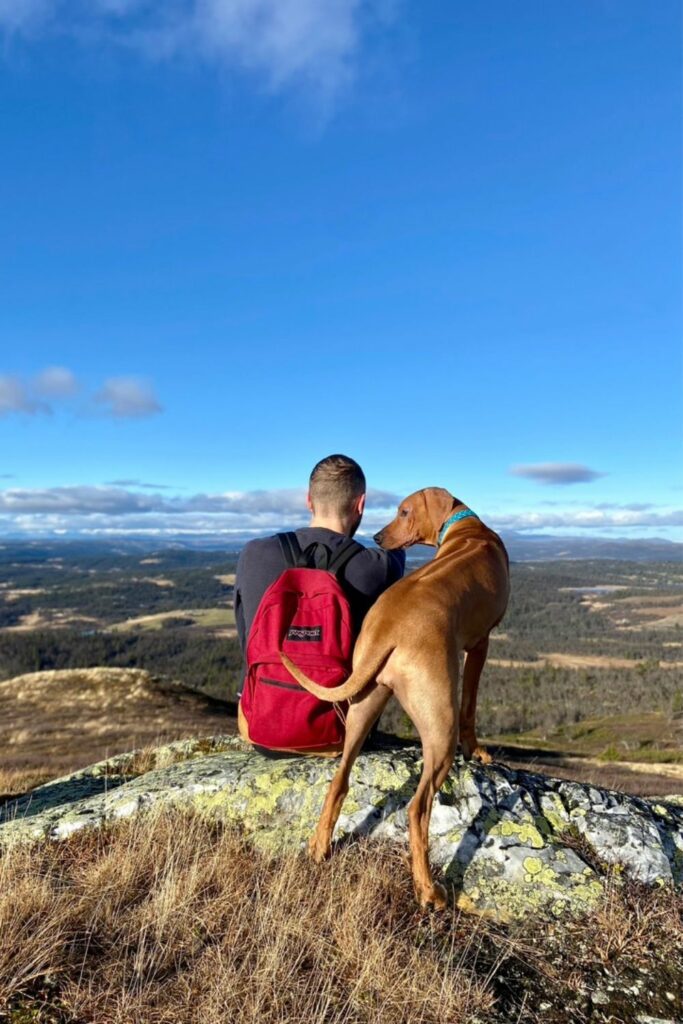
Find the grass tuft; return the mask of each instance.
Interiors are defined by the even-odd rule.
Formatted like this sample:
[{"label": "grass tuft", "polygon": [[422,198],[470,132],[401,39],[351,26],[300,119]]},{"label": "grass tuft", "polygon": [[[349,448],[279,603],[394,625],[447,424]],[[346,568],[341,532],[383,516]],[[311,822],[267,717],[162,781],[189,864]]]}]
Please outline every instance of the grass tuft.
[{"label": "grass tuft", "polygon": [[[417,911],[401,848],[363,841],[340,849],[328,863],[318,868],[300,854],[275,859],[255,851],[240,835],[187,813],[164,812],[98,832],[80,834],[65,842],[10,849],[0,859],[0,1020],[12,1022],[124,1024],[218,1024],[224,1022],[339,1024],[457,1024],[461,1022],[624,1020],[623,990],[640,1013],[673,1016],[683,1008],[673,992],[683,966],[681,903],[671,892],[612,886],[596,914],[579,922],[528,922],[510,929],[452,910],[437,916]],[[589,994],[601,985],[609,988],[597,1017]],[[612,1002],[621,1017],[606,1016]],[[647,977],[639,997],[632,992]]]}]

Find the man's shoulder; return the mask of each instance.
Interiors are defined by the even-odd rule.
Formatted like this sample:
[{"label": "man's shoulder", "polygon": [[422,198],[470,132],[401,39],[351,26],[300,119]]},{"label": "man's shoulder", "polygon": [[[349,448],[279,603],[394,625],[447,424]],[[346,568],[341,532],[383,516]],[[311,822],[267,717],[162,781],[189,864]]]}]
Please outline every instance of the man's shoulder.
[{"label": "man's shoulder", "polygon": [[365,588],[373,589],[378,588],[383,589],[402,577],[405,566],[405,552],[394,552],[375,547],[367,547],[359,542],[361,550],[348,564],[347,577],[350,583],[363,582]]},{"label": "man's shoulder", "polygon": [[244,545],[240,553],[238,561],[238,571],[243,570],[246,565],[252,565],[257,562],[261,563],[265,560],[269,561],[282,556],[277,534],[265,537],[253,538]]},{"label": "man's shoulder", "polygon": [[277,535],[270,535],[272,536],[254,538],[248,541],[242,548],[242,552],[252,552],[263,551],[274,547],[278,547],[279,543]]}]

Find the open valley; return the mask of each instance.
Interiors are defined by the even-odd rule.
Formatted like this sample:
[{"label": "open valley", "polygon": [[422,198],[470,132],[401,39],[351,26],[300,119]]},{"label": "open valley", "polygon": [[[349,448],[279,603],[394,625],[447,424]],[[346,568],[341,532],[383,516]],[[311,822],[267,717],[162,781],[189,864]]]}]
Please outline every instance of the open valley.
[{"label": "open valley", "polygon": [[[235,633],[231,599],[237,553],[172,547],[154,551],[134,544],[40,544],[4,544],[0,550],[0,705],[6,729],[0,790],[13,793],[37,780],[125,750],[166,739],[233,731],[241,659]],[[683,781],[683,565],[671,563],[637,563],[599,560],[512,563],[512,598],[505,620],[493,636],[479,697],[480,731],[497,758],[509,763],[640,793],[682,793]],[[412,728],[399,706],[391,702],[381,721],[382,733],[404,740],[412,738]]]}]

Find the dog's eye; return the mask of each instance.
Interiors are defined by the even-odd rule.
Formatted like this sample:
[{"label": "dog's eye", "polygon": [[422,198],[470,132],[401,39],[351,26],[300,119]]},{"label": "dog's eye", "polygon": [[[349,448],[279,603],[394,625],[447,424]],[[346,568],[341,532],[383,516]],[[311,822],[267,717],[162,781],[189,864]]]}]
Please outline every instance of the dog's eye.
[{"label": "dog's eye", "polygon": [[403,509],[402,511],[401,509],[400,515],[403,517],[407,516],[409,514],[409,510],[405,509]]}]

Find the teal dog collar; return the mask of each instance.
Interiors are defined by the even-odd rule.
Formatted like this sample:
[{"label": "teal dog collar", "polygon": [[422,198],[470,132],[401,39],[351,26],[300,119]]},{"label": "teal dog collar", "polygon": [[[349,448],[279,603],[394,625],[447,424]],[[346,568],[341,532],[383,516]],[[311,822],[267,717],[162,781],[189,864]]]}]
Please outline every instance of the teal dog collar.
[{"label": "teal dog collar", "polygon": [[438,535],[437,546],[441,545],[446,534],[450,526],[463,519],[471,517],[476,518],[480,518],[470,509],[466,508],[450,516],[443,525]]}]

